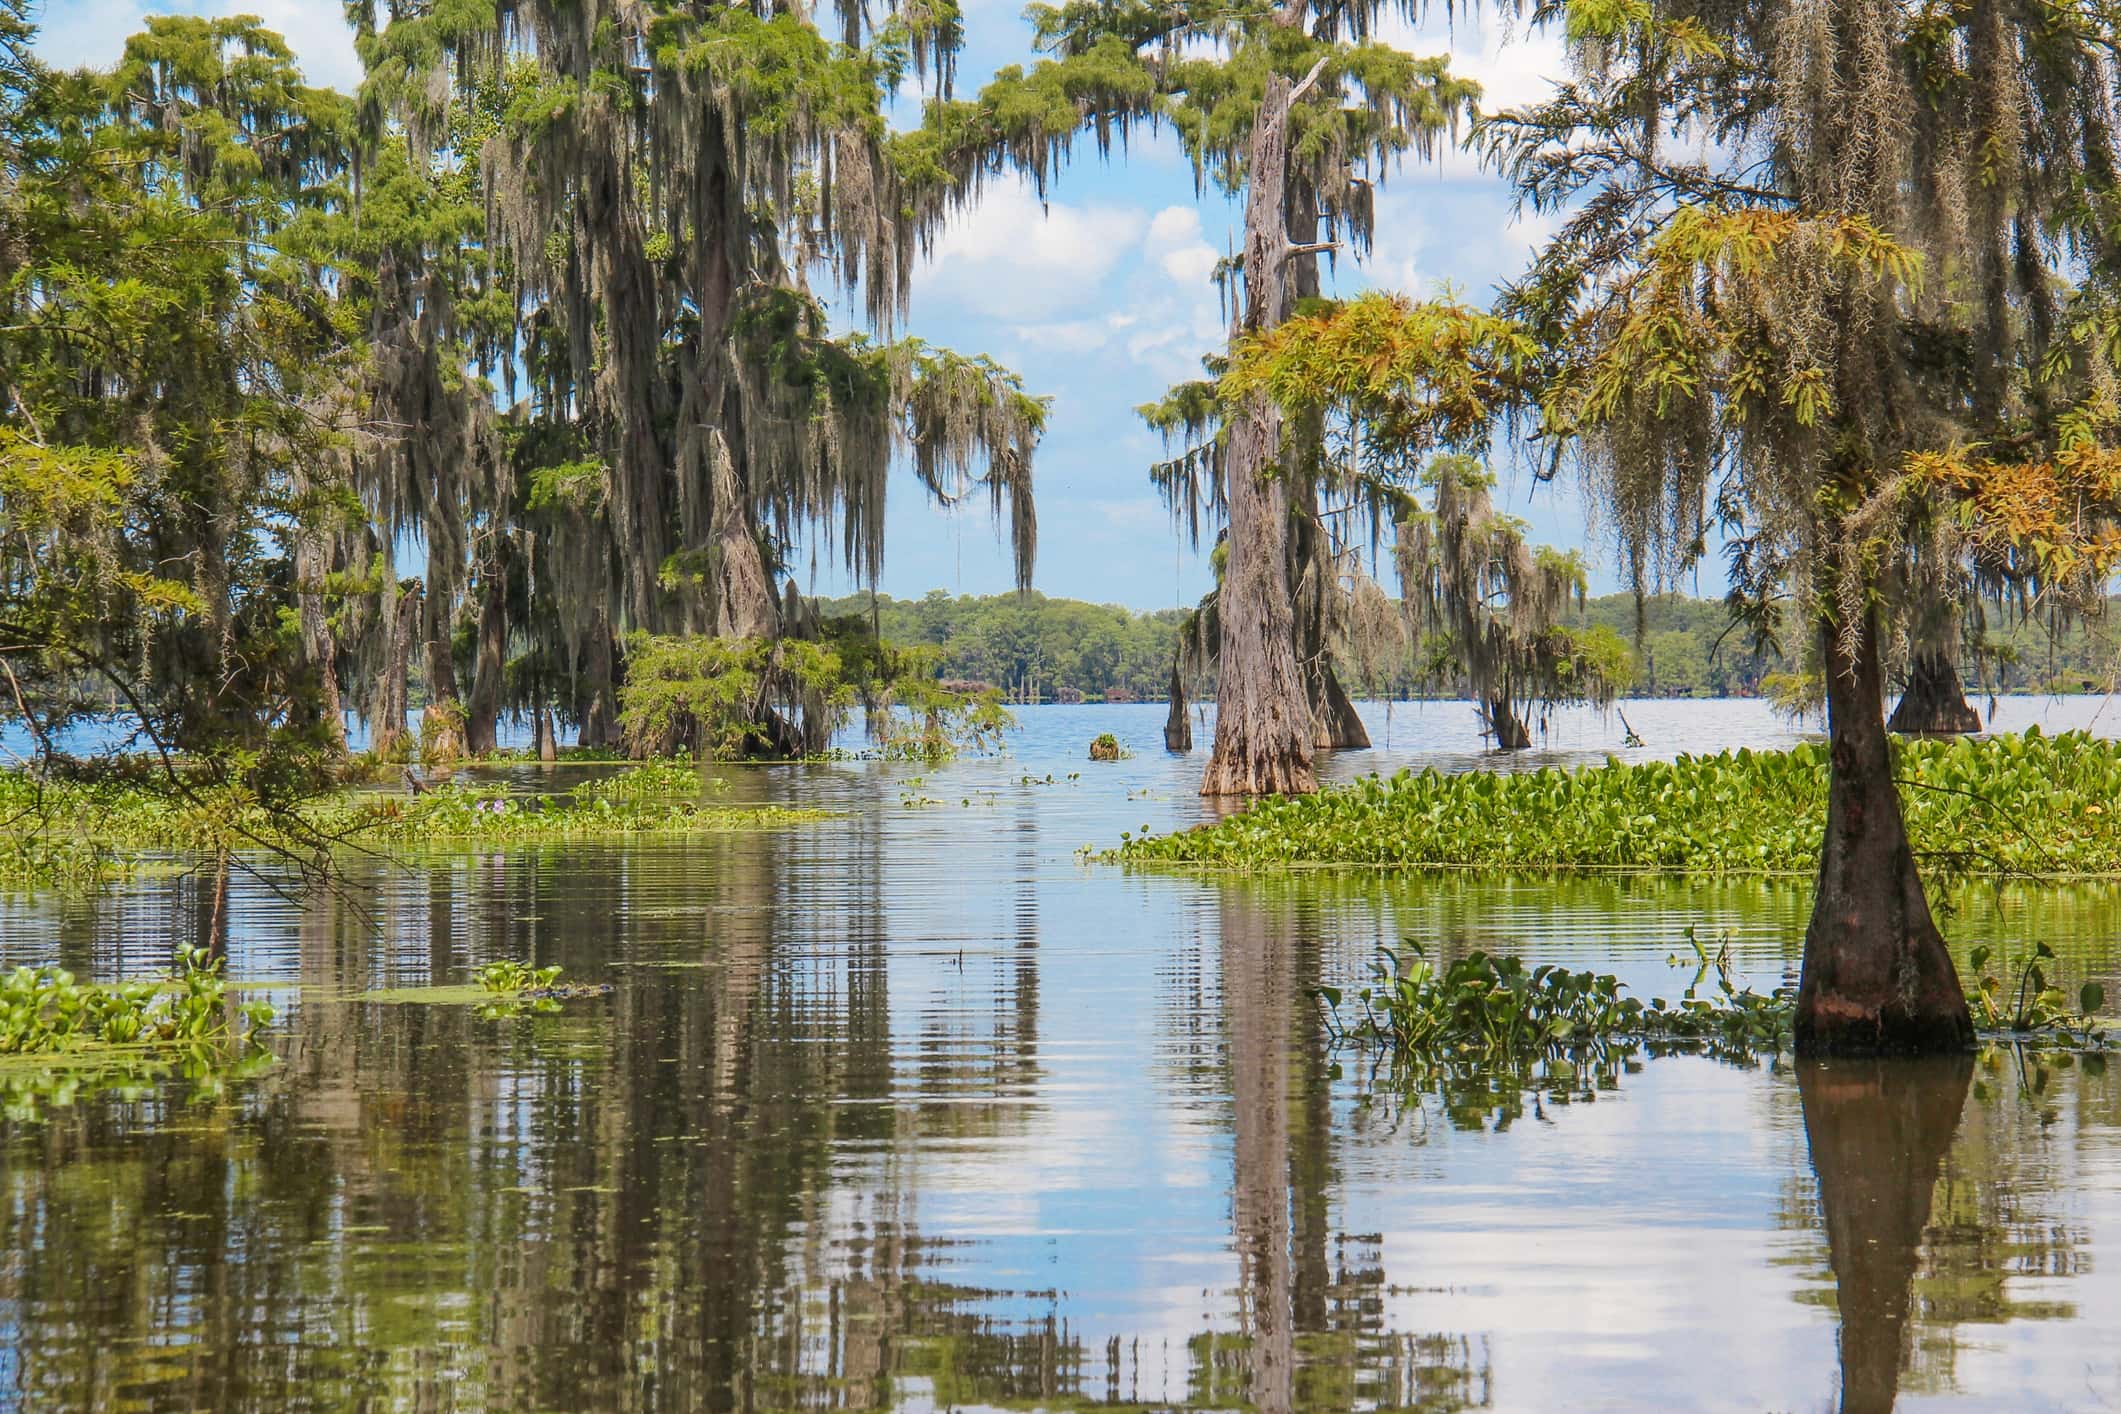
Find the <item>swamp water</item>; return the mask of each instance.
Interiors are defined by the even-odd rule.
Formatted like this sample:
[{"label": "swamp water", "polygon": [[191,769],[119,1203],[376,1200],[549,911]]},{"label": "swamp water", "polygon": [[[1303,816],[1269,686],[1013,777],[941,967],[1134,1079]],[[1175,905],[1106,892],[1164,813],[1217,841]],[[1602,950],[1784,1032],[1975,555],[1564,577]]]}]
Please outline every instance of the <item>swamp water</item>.
[{"label": "swamp water", "polygon": [[[1740,1065],[1676,1056],[1554,1074],[1533,1094],[1486,1076],[1411,1095],[1330,1038],[1307,988],[1360,979],[1376,946],[1405,937],[1617,972],[1644,994],[1677,986],[1665,960],[1689,925],[1721,938],[1757,984],[1793,976],[1809,891],[1802,883],[1301,874],[1267,881],[1133,872],[1080,860],[1077,847],[1201,819],[1199,764],[1160,751],[1162,707],[1026,709],[1009,757],[924,769],[866,764],[723,770],[735,799],[829,805],[846,818],[778,833],[354,860],[346,899],[300,903],[250,875],[149,877],[87,901],[0,901],[0,964],[57,962],[94,979],[152,970],[217,928],[233,977],[269,982],[276,1066],[203,1103],[183,1083],[53,1107],[21,1094],[0,1126],[0,1408],[771,1409],[1365,1408],[2078,1409],[2121,1404],[2121,1066],[2035,1066],[2009,1053],[1920,1065]],[[1957,946],[2041,939],[2121,998],[2121,889],[1970,891],[1946,925]],[[496,958],[556,965],[613,993],[521,1019],[360,994],[459,983]],[[1755,703],[1627,705],[1651,752],[1782,743],[1788,731]],[[1377,752],[1342,754],[1326,773],[1482,762],[1465,707],[1399,706]],[[1584,760],[1618,741],[1619,724],[1568,716],[1526,765]],[[2095,702],[2006,702],[2000,725],[2107,726]],[[1088,739],[1111,729],[1138,754],[1111,766],[1083,761]],[[571,778],[523,768],[526,791]]]}]

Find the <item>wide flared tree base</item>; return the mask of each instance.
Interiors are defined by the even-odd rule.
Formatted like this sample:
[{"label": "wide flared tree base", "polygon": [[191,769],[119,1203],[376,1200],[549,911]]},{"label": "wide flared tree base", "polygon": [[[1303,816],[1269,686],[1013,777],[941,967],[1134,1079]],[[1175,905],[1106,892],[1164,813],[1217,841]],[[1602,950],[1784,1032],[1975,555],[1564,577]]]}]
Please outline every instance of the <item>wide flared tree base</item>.
[{"label": "wide flared tree base", "polygon": [[1925,689],[1920,681],[1908,685],[1886,726],[1902,736],[1968,736],[1981,728],[1981,714],[1962,697],[1956,677],[1947,688]]},{"label": "wide flared tree base", "polygon": [[1962,1003],[1959,1009],[1877,1005],[1871,999],[1823,992],[1800,1009],[1792,1031],[1796,1054],[1811,1057],[1902,1057],[1945,1054],[1970,1049],[1975,1037]]},{"label": "wide flared tree base", "polygon": [[1372,745],[1368,732],[1352,702],[1329,667],[1322,675],[1313,706],[1316,731],[1314,745],[1320,749],[1345,750],[1369,749]]},{"label": "wide flared tree base", "polygon": [[1206,770],[1200,792],[1205,797],[1307,794],[1317,791],[1316,775],[1310,763],[1295,755],[1253,755],[1218,747]]},{"label": "wide flared tree base", "polygon": [[1983,729],[1979,713],[1965,699],[1958,675],[1948,662],[1923,656],[1912,665],[1908,685],[1887,724],[1890,732],[1912,735],[1949,735],[1977,733]]},{"label": "wide flared tree base", "polygon": [[1803,970],[1793,1030],[1799,1055],[1908,1055],[1946,1052],[1970,1047],[1974,1031],[1955,965],[1933,920],[1902,814],[1883,717],[1875,619],[1867,615],[1853,642],[1829,623],[1820,627],[1831,737],[1829,797],[1814,906],[1805,941]]}]

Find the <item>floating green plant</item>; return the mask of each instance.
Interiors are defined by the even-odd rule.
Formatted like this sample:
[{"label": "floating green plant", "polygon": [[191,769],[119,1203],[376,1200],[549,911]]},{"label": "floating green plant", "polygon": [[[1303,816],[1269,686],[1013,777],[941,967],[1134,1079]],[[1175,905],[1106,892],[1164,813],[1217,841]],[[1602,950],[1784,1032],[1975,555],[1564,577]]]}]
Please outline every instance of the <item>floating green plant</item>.
[{"label": "floating green plant", "polygon": [[[1405,771],[1304,797],[1269,797],[1227,820],[1163,836],[1127,836],[1105,859],[1253,870],[1315,865],[1496,869],[1520,871],[1614,870],[1807,874],[1816,869],[1829,772],[1826,748],[1809,742],[1781,752],[1737,751],[1675,760],[1517,773]],[[2121,874],[2121,744],[2076,732],[2048,737],[2032,729],[2022,736],[1899,743],[1895,760],[1911,839],[1926,868],[1941,874],[2077,877]]]},{"label": "floating green plant", "polygon": [[821,810],[728,805],[709,797],[726,784],[707,781],[692,763],[665,761],[624,768],[563,793],[516,794],[496,782],[446,781],[415,794],[360,792],[324,796],[299,808],[306,838],[289,842],[286,818],[275,816],[239,787],[202,783],[177,792],[165,781],[128,772],[74,780],[39,781],[20,772],[0,773],[0,818],[13,824],[0,839],[0,886],[82,888],[129,873],[143,851],[214,852],[289,845],[305,853],[320,842],[368,848],[400,843],[502,842],[773,829],[831,818]]},{"label": "floating green plant", "polygon": [[273,1008],[260,998],[233,1004],[220,961],[197,947],[179,950],[173,970],[155,976],[105,984],[82,982],[65,969],[21,967],[0,975],[0,1118],[23,1122],[92,1094],[144,1095],[174,1072],[191,1080],[193,1099],[216,1098],[228,1083],[263,1070],[273,1059],[258,1037],[274,1018]]},{"label": "floating green plant", "polygon": [[[0,1055],[42,1055],[97,1046],[225,1043],[246,1040],[274,1018],[270,1004],[255,999],[230,1008],[220,962],[201,948],[180,949],[174,970],[153,977],[106,984],[80,982],[67,969],[18,967],[0,977]],[[237,1031],[231,1014],[248,1023],[248,1030]]]},{"label": "floating green plant", "polygon": [[1520,959],[1474,950],[1448,963],[1433,963],[1418,943],[1399,951],[1383,950],[1373,965],[1371,982],[1355,991],[1356,1019],[1345,1024],[1339,1015],[1345,996],[1339,988],[1318,989],[1339,1035],[1384,1043],[1402,1052],[1507,1055],[1610,1040],[1711,1040],[1753,1048],[1778,1046],[1788,1031],[1794,999],[1785,989],[1764,995],[1737,983],[1724,953],[1710,954],[1690,928],[1686,935],[1701,964],[1677,1000],[1633,998],[1615,976],[1546,965],[1527,967]]},{"label": "floating green plant", "polygon": [[613,990],[609,984],[564,983],[562,967],[556,965],[537,967],[507,959],[487,963],[474,972],[472,981],[466,984],[376,989],[356,995],[353,1001],[396,1005],[471,1006],[490,1019],[532,1011],[552,1012],[566,1000],[607,995]]}]

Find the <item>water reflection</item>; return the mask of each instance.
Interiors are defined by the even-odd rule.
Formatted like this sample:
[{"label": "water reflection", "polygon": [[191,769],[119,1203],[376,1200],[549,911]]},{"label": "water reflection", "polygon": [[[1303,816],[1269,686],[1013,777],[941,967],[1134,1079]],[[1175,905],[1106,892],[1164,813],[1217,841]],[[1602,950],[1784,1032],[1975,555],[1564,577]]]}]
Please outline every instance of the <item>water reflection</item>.
[{"label": "water reflection", "polygon": [[1922,1062],[1802,1062],[1795,1069],[1836,1291],[1843,1414],[1883,1414],[1894,1407],[1905,1360],[1912,1282],[1920,1262],[1940,1168],[1958,1126],[1973,1072],[1972,1057],[1952,1057]]},{"label": "water reflection", "polygon": [[[1141,781],[1021,787],[972,762],[910,808],[891,772],[754,773],[741,788],[829,800],[852,812],[834,828],[765,836],[473,852],[357,865],[353,907],[294,906],[242,873],[151,879],[89,905],[0,904],[0,962],[55,959],[95,977],[156,966],[172,940],[218,937],[238,975],[270,979],[285,1011],[276,1069],[217,1104],[188,1105],[179,1086],[89,1102],[0,1130],[0,1407],[1056,1408],[1075,1403],[1262,1410],[1713,1407],[1882,1408],[1896,1390],[1977,1406],[2120,1402],[2121,1281],[2094,1258],[2121,1228],[2121,1093],[2105,1074],[2024,1069],[2005,1057],[1934,1080],[1621,1056],[1525,1078],[1472,1068],[1412,1087],[1333,1048],[1310,988],[1357,977],[1375,946],[1409,936],[1657,977],[1684,927],[1706,922],[1770,981],[1790,964],[1803,910],[1786,885],[1304,876],[1275,882],[1137,875],[1077,862],[1073,847],[1195,806],[1126,796]],[[369,991],[457,982],[495,956],[560,966],[615,991],[552,1016],[488,1022],[463,1009],[376,1001]],[[2112,976],[2120,933],[2110,895],[2053,892],[1968,903],[1956,931],[2038,926],[2087,971]]]}]

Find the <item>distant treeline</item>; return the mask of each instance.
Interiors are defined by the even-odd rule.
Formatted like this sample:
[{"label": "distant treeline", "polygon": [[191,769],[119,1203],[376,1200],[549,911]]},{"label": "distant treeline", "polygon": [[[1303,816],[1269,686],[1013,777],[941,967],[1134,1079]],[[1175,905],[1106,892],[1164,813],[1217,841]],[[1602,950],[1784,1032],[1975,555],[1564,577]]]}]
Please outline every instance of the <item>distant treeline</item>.
[{"label": "distant treeline", "polygon": [[[990,683],[1014,701],[1163,701],[1180,632],[1189,610],[1167,609],[1145,612],[1034,593],[955,597],[938,589],[917,600],[860,594],[821,602],[824,614],[873,616],[884,640],[939,646],[944,677]],[[1760,651],[1719,600],[1669,594],[1644,601],[1639,627],[1634,596],[1621,593],[1591,599],[1576,622],[1609,627],[1633,645],[1636,654],[1634,696],[1754,696],[1769,675],[1798,672],[1797,643],[1785,641],[1782,652]],[[2023,623],[1993,609],[1988,613],[1990,657],[1985,680],[1970,654],[1963,666],[1968,692],[2105,689],[2114,670],[2121,614],[2053,636],[2039,622]],[[1344,660],[1352,691],[1365,698],[1452,695],[1449,689],[1419,678],[1414,654],[1373,651]],[[1212,698],[1213,681],[1188,687]]]}]

